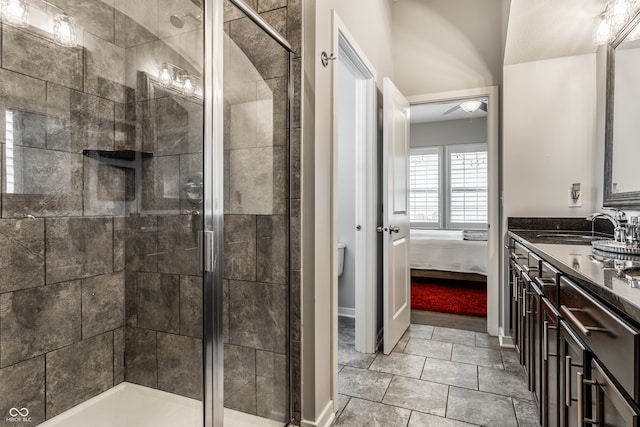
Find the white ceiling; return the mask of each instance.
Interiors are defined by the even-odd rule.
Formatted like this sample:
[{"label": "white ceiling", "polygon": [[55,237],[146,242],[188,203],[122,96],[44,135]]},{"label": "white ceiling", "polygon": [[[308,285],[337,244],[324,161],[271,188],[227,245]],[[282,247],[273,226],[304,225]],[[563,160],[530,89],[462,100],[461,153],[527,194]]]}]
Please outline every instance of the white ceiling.
[{"label": "white ceiling", "polygon": [[[453,107],[458,105],[462,102],[467,101],[471,99],[465,99],[453,102],[433,103],[411,105],[410,118],[411,124],[453,120],[470,119],[480,117],[486,117],[487,113],[480,109],[472,113],[467,113],[460,108],[448,114],[444,115],[444,113]],[[478,100],[482,100],[484,98],[477,98]]]},{"label": "white ceiling", "polygon": [[604,0],[511,0],[505,50],[504,66],[565,56],[587,54],[596,52],[597,47],[591,43],[591,38],[595,17],[601,13],[605,6]]}]

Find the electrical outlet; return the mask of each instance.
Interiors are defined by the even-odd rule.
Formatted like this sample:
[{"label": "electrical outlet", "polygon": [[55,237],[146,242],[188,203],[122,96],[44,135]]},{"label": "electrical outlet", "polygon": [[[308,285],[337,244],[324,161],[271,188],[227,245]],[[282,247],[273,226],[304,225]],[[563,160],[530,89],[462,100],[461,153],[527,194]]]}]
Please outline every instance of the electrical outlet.
[{"label": "electrical outlet", "polygon": [[576,199],[578,200],[574,200],[572,194],[572,190],[567,190],[568,198],[568,207],[572,208],[573,207],[582,207],[582,195],[581,195]]}]

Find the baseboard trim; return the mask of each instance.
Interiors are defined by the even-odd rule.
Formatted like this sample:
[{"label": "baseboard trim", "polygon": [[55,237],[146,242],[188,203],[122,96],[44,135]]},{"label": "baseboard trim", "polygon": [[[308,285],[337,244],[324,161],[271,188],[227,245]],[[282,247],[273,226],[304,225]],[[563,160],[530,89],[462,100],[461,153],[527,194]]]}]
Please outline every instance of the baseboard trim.
[{"label": "baseboard trim", "polygon": [[510,335],[506,335],[502,326],[499,330],[499,342],[501,347],[504,348],[515,348],[515,344],[512,337]]},{"label": "baseboard trim", "polygon": [[338,315],[344,317],[355,318],[356,316],[355,308],[342,307],[338,307]]},{"label": "baseboard trim", "polygon": [[317,419],[318,420],[313,421],[302,419],[300,425],[302,427],[330,427],[335,420],[335,414],[333,408],[334,404],[333,400],[330,400],[322,412]]}]

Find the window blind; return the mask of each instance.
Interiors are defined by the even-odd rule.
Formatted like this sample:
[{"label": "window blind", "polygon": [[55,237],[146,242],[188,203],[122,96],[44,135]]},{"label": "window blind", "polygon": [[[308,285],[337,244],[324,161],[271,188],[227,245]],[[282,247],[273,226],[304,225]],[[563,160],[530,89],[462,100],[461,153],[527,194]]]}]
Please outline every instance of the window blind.
[{"label": "window blind", "polygon": [[469,151],[465,152],[450,152],[450,222],[460,224],[478,224],[487,222],[488,214],[488,184],[487,151]]},{"label": "window blind", "polygon": [[438,224],[440,220],[439,216],[440,202],[440,156],[438,152],[413,154],[409,157],[410,218],[411,222],[429,223]]}]

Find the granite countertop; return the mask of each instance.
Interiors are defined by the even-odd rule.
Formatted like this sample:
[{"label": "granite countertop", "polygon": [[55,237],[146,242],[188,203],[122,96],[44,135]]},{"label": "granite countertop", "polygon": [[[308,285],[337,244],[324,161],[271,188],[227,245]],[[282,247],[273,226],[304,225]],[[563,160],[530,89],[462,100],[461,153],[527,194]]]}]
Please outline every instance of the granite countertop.
[{"label": "granite countertop", "polygon": [[[624,277],[620,277],[614,265],[623,265],[624,261],[614,261],[615,254],[608,255],[601,252],[595,254],[590,243],[580,244],[566,244],[559,240],[554,241],[550,239],[537,236],[545,232],[541,230],[509,230],[510,235],[521,242],[535,253],[587,290],[601,299],[615,309],[640,325],[640,288],[632,288]],[[568,233],[557,229],[548,233]],[[630,260],[632,257],[626,256]],[[636,259],[640,261],[640,256]]]}]

